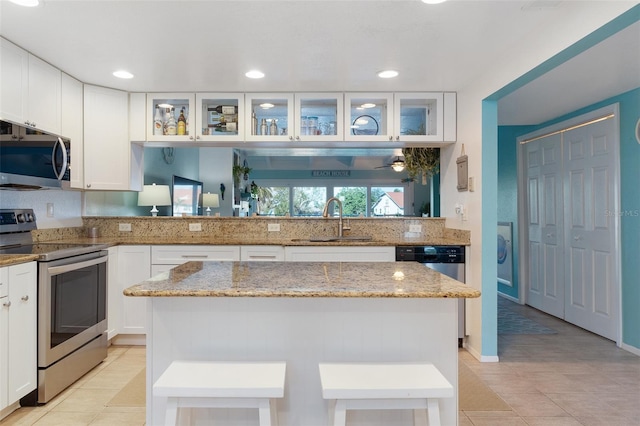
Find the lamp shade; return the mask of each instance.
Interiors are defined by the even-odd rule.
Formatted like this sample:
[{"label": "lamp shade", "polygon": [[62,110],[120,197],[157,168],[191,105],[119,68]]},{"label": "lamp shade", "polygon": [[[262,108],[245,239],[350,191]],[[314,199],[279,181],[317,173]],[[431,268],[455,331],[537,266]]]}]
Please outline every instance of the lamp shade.
[{"label": "lamp shade", "polygon": [[208,192],[202,194],[202,206],[207,208],[206,211],[207,216],[211,215],[211,208],[218,208],[219,206],[219,198],[217,193],[211,194],[213,193]]},{"label": "lamp shade", "polygon": [[209,207],[218,208],[219,206],[219,199],[218,194],[212,194],[208,192],[203,194],[202,199],[202,203],[203,207]]},{"label": "lamp shade", "polygon": [[155,183],[151,185],[144,185],[142,191],[138,195],[138,206],[153,206],[151,212],[153,216],[156,216],[158,211],[155,206],[164,206],[171,205],[171,199],[169,185],[156,185]]}]

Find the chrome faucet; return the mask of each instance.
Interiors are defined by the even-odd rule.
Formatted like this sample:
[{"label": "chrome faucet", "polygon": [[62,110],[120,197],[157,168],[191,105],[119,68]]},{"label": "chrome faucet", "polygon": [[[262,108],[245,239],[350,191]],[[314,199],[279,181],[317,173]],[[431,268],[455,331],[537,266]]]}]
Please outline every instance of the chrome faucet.
[{"label": "chrome faucet", "polygon": [[328,208],[331,202],[334,201],[338,204],[339,210],[339,220],[338,237],[343,237],[343,212],[342,203],[339,199],[335,197],[330,197],[327,201],[324,207],[322,215],[325,218],[329,217],[328,216]]}]

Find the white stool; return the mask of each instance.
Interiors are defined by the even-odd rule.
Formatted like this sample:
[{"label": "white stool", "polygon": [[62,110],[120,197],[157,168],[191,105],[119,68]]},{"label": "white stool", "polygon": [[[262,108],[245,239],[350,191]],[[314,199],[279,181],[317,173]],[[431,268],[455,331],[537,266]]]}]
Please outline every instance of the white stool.
[{"label": "white stool", "polygon": [[[238,363],[194,361],[173,361],[153,385],[153,397],[167,397],[165,425],[176,425],[178,408],[186,407],[191,408],[201,407],[214,408],[257,408],[259,412],[259,426],[277,426],[276,398],[283,398],[284,389],[286,362],[242,362]],[[189,423],[189,411],[182,416]]]},{"label": "white stool", "polygon": [[323,398],[330,400],[329,417],[333,417],[333,426],[346,426],[346,410],[393,409],[414,409],[414,425],[427,425],[427,409],[428,411],[429,426],[440,426],[438,398],[454,397],[454,388],[432,364],[396,363],[320,363],[319,368],[323,394]]}]

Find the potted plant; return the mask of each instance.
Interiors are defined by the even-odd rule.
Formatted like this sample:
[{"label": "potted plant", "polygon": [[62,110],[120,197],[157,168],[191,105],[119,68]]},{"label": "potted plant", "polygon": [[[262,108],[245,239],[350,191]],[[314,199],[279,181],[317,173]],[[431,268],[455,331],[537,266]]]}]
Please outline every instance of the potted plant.
[{"label": "potted plant", "polygon": [[251,168],[245,165],[234,165],[232,169],[233,178],[234,178],[234,183],[239,184],[240,180],[241,175],[242,176],[244,180],[248,180],[249,176],[249,174],[252,170]]},{"label": "potted plant", "polygon": [[419,173],[422,173],[422,182],[425,186],[427,178],[438,172],[440,161],[440,152],[439,148],[431,148],[412,147],[408,148],[403,148],[402,153],[405,159],[405,166],[409,176],[409,178],[415,179]]},{"label": "potted plant", "polygon": [[421,206],[419,210],[419,214],[420,213],[422,217],[429,217],[430,215],[430,203],[427,201],[425,201]]}]

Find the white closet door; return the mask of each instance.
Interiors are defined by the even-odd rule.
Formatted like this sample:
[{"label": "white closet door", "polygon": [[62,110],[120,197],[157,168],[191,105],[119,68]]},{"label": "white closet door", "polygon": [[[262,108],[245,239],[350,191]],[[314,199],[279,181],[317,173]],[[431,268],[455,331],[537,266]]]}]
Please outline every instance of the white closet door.
[{"label": "white closet door", "polygon": [[616,191],[618,191],[616,175],[617,143],[615,139],[615,120],[609,119],[569,131],[564,133],[566,203],[565,220],[567,232],[565,257],[566,273],[566,293],[565,320],[612,340],[617,339],[618,301],[616,246]]},{"label": "white closet door", "polygon": [[540,310],[562,318],[564,314],[564,274],[563,255],[564,246],[563,215],[562,136],[558,134],[531,142],[526,144],[526,156],[528,211],[529,243],[528,269],[529,273],[527,303]]}]

